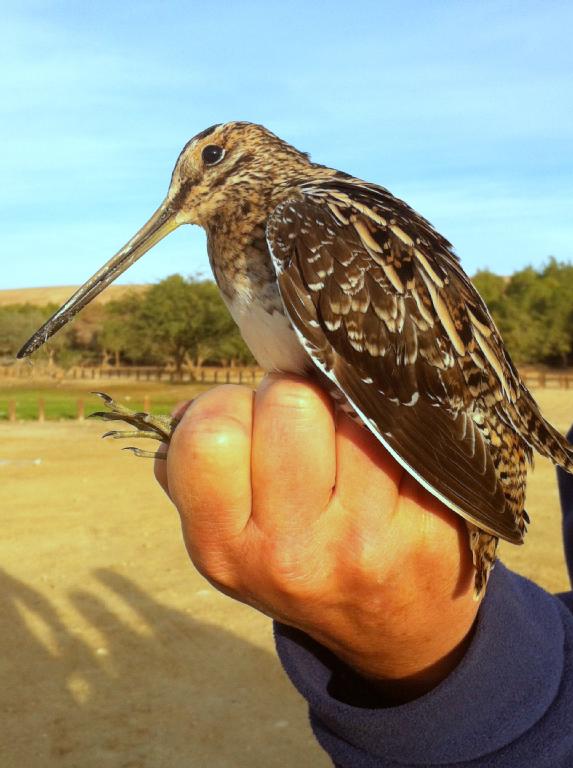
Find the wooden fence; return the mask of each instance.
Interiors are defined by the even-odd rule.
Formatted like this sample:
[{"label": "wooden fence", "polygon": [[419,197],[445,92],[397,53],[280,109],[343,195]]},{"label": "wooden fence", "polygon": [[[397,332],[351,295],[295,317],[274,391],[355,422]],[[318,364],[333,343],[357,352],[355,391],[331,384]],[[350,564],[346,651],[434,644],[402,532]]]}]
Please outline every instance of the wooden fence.
[{"label": "wooden fence", "polygon": [[[8,400],[7,414],[7,420],[13,424],[18,420],[17,407],[17,400],[12,398]],[[46,419],[46,401],[44,397],[39,397],[37,400],[36,421],[43,423]],[[84,398],[77,398],[75,401],[75,419],[82,422],[85,418],[85,403]],[[143,399],[143,411],[147,412],[151,412],[151,398],[146,394]],[[0,418],[3,416],[0,411]]]},{"label": "wooden fence", "polygon": [[[15,379],[53,379],[98,381],[99,380],[128,380],[179,383],[234,383],[257,384],[264,377],[264,372],[258,368],[246,367],[223,368],[219,367],[204,367],[186,368],[179,374],[171,368],[148,366],[124,366],[120,367],[106,366],[77,366],[66,370],[21,364],[0,366],[0,378]],[[525,368],[520,374],[527,385],[533,388],[548,388],[573,389],[573,372],[568,371],[529,369]]]},{"label": "wooden fence", "polygon": [[77,366],[66,370],[32,366],[25,364],[0,367],[0,377],[14,379],[53,379],[73,381],[127,380],[172,383],[205,383],[210,384],[223,383],[258,384],[265,374],[261,369],[249,367],[234,367],[230,368],[210,367],[185,368],[179,373],[172,368],[145,366],[104,367],[86,366]]},{"label": "wooden fence", "polygon": [[[264,376],[264,372],[255,368],[225,368],[207,367],[184,370],[179,376],[174,370],[152,367],[76,367],[66,372],[65,378],[69,380],[100,381],[113,379],[153,382],[180,383],[202,383],[211,384],[234,383],[256,386]],[[528,387],[573,390],[573,374],[554,371],[524,370],[521,375]],[[19,407],[15,398],[10,398],[7,402],[7,409],[3,412],[0,408],[0,420],[5,419],[11,422],[17,422]],[[70,403],[67,415],[69,419],[72,409],[76,419],[82,421],[85,417],[85,405],[83,397],[79,397]],[[0,368],[0,376],[8,378],[7,369],[11,372],[10,378],[35,378],[37,374],[21,373],[22,366],[14,366],[9,368]],[[35,410],[36,419],[41,422],[46,421],[46,402],[44,396],[39,396]],[[152,409],[151,398],[147,393],[143,398],[143,410],[149,413]]]},{"label": "wooden fence", "polygon": [[[22,386],[29,387],[35,381],[42,381],[44,390],[47,381],[53,381],[55,387],[61,380],[83,382],[79,389],[94,390],[112,386],[115,380],[169,384],[194,383],[215,384],[234,383],[255,387],[262,379],[265,373],[261,369],[237,367],[229,368],[212,367],[188,368],[179,373],[172,369],[156,367],[77,367],[64,371],[25,365],[0,368],[0,377],[12,379],[11,388],[0,390],[0,421],[36,420],[40,422],[61,418],[84,420],[86,413],[84,398],[70,393],[70,398],[63,404],[44,396],[40,395],[32,402],[28,399],[24,402],[18,398],[10,396],[14,379],[21,380]],[[143,411],[152,411],[151,396],[157,390],[150,386],[150,392],[143,395]],[[161,400],[165,401],[168,390],[162,390]]]},{"label": "wooden fence", "polygon": [[64,378],[74,380],[127,380],[178,383],[205,383],[210,384],[223,383],[256,384],[262,380],[264,373],[261,369],[236,367],[230,368],[206,367],[184,369],[179,373],[172,369],[156,367],[121,367],[95,368],[77,367],[70,370]]},{"label": "wooden fence", "polygon": [[573,374],[569,373],[563,374],[557,372],[535,371],[527,371],[521,373],[522,378],[527,386],[533,388],[573,389]]}]

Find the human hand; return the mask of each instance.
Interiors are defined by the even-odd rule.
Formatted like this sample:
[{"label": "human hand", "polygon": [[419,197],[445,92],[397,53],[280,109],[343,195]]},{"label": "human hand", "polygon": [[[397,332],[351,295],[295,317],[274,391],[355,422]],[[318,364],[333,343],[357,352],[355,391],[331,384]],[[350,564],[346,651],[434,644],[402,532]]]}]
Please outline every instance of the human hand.
[{"label": "human hand", "polygon": [[307,633],[363,676],[373,680],[393,697],[406,701],[431,689],[451,671],[463,654],[479,606],[473,599],[473,569],[465,524],[407,475],[370,433],[342,414],[335,415],[329,397],[313,383],[293,377],[272,375],[255,392],[240,386],[221,386],[198,397],[185,412],[173,436],[166,461],[156,462],[156,476],[178,509],[188,553],[199,571],[221,591]]}]

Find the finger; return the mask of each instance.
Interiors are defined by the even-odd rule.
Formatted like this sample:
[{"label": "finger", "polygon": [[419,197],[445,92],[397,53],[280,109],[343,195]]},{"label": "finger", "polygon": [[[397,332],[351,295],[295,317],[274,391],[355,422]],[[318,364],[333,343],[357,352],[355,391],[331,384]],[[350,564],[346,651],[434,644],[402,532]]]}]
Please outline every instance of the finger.
[{"label": "finger", "polygon": [[253,519],[265,529],[289,528],[295,530],[317,519],[328,503],[334,485],[336,470],[335,447],[335,433],[332,403],[323,390],[306,380],[294,377],[272,376],[266,379],[256,392],[253,431],[252,456]]},{"label": "finger", "polygon": [[[156,458],[154,462],[154,475],[157,481],[165,493],[169,496],[167,469],[167,464],[165,459],[158,459]],[[167,446],[162,444],[158,449],[158,453],[165,454],[167,453]]]},{"label": "finger", "polygon": [[[154,460],[154,474],[156,479],[166,494],[169,495],[167,475],[167,466],[165,458],[163,458]],[[193,401],[191,400],[178,402],[171,411],[171,415],[176,418],[181,419],[186,410],[187,410]],[[165,456],[168,449],[167,445],[161,444],[157,452]]]},{"label": "finger", "polygon": [[383,516],[391,514],[396,505],[400,483],[403,473],[402,469],[373,434],[359,422],[343,414],[339,414],[337,421],[336,442],[337,469],[336,496],[340,501],[354,516],[373,516],[383,525]]},{"label": "finger", "polygon": [[389,535],[390,526],[395,523],[400,530],[421,538],[423,530],[425,540],[431,533],[439,542],[445,523],[454,529],[449,532],[454,538],[456,533],[456,516],[448,510],[401,467],[370,431],[342,414],[338,421],[337,430],[337,479],[335,496],[349,513],[347,517],[352,533],[348,536],[362,551],[362,555],[370,548],[376,551],[382,536],[392,548],[396,543]]},{"label": "finger", "polygon": [[215,548],[241,533],[249,519],[251,508],[251,487],[250,468],[253,392],[247,388],[229,385],[213,389],[194,401],[175,430],[167,458],[167,472],[169,492],[181,515],[185,535],[196,547]]}]

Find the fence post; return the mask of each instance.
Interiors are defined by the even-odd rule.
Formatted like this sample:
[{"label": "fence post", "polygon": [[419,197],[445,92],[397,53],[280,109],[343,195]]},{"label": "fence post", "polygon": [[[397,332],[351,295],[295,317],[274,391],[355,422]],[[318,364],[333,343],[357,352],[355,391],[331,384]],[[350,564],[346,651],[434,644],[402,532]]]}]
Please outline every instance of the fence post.
[{"label": "fence post", "polygon": [[8,405],[8,418],[10,422],[15,422],[16,420],[16,401],[12,399],[13,400],[9,400]]},{"label": "fence post", "polygon": [[84,400],[80,397],[77,401],[77,420],[79,421],[83,421],[85,416],[85,407]]},{"label": "fence post", "polygon": [[144,395],[143,402],[143,411],[146,413],[150,413],[151,409],[150,395]]},{"label": "fence post", "polygon": [[39,398],[38,401],[38,422],[43,423],[45,420],[45,402],[44,398]]},{"label": "fence post", "polygon": [[539,373],[539,384],[541,388],[545,388],[546,386],[546,375],[543,371]]}]

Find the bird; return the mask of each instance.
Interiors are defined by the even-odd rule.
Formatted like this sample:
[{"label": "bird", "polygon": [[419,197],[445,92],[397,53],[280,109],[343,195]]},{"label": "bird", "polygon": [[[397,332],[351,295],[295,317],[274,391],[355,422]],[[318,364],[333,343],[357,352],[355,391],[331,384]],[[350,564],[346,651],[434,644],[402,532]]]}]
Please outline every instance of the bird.
[{"label": "bird", "polygon": [[[513,363],[491,315],[450,244],[427,220],[383,187],[320,164],[261,125],[238,121],[213,125],[194,136],[182,149],[174,168],[166,198],[146,224],[47,321],[20,350],[18,357],[28,356],[148,250],[181,224],[200,225],[206,232],[209,261],[224,302],[262,369],[306,376],[324,386],[338,407],[363,424],[411,476],[466,522],[475,571],[474,596],[478,601],[484,594],[500,538],[521,545],[530,519],[525,509],[527,472],[534,450],[573,473],[573,447],[544,417]],[[130,436],[143,435],[168,443],[178,420],[130,411],[102,393],[110,411],[97,414],[134,425]],[[156,455],[136,449],[138,455]]]}]

